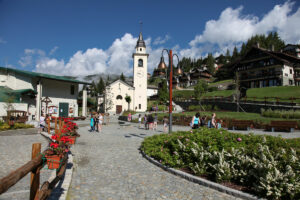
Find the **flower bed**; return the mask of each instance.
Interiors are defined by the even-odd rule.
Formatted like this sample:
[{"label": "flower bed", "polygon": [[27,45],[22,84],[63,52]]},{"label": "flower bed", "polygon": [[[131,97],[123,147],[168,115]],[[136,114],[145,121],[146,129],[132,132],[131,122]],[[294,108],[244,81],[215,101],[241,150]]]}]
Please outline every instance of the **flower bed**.
[{"label": "flower bed", "polygon": [[146,154],[161,162],[161,163],[170,167],[181,169],[186,169],[196,175],[205,177],[211,180],[222,183],[230,183],[241,186],[257,196],[269,199],[300,199],[300,167],[299,163],[300,155],[300,139],[283,139],[280,137],[236,134],[220,129],[221,130],[203,128],[196,131],[190,132],[177,132],[169,134],[156,135],[145,139],[141,148]]},{"label": "flower bed", "polygon": [[34,126],[29,124],[20,123],[16,123],[12,126],[11,126],[6,123],[4,123],[0,125],[0,131],[10,130],[17,129],[23,129],[30,128],[34,128]]}]

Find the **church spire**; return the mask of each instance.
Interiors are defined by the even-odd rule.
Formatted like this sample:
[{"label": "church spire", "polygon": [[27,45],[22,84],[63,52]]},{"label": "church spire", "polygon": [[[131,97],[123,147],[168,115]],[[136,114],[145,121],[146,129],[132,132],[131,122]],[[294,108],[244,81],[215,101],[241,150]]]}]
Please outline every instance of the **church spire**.
[{"label": "church spire", "polygon": [[141,47],[147,48],[146,47],[145,43],[143,39],[142,32],[140,32],[136,47],[136,48]]}]

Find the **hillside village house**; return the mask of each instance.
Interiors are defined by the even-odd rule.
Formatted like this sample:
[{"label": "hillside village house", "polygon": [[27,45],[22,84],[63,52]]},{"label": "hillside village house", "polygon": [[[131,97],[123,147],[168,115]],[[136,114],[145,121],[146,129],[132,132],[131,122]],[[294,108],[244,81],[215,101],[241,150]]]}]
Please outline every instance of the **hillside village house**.
[{"label": "hillside village house", "polygon": [[275,52],[273,49],[269,50],[260,48],[258,43],[258,46],[253,46],[242,59],[235,63],[233,67],[237,70],[240,82],[242,87],[249,88],[256,88],[276,86],[300,86],[300,57],[297,56],[297,54],[291,54],[288,52],[296,52],[291,50],[289,45],[286,52],[284,48],[281,52]]},{"label": "hillside village house", "polygon": [[[20,70],[10,68],[0,67],[0,116],[7,116],[7,106],[12,105],[13,109],[16,110],[26,111],[29,118],[29,120],[39,120],[40,115],[48,113],[54,116],[60,116],[64,117],[73,116],[78,116],[78,104],[77,104],[79,84],[85,84],[89,85],[90,83],[80,81],[65,77],[39,73]],[[83,108],[82,113],[84,117],[86,114],[86,89],[83,92]]]}]

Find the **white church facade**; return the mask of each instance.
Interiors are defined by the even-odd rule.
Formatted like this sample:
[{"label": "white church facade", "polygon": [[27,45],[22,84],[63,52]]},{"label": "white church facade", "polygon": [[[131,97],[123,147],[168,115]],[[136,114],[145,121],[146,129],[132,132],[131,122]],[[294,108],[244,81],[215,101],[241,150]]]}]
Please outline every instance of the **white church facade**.
[{"label": "white church facade", "polygon": [[[135,53],[132,54],[133,60],[133,83],[132,85],[120,80],[117,80],[106,87],[105,94],[105,103],[104,107],[105,111],[114,114],[118,114],[125,110],[133,110],[139,112],[145,112],[147,109],[147,64],[149,54],[146,53],[146,47],[145,43],[143,39],[142,33],[140,33],[135,49]],[[126,100],[126,96],[130,96],[131,100],[129,106]]]}]

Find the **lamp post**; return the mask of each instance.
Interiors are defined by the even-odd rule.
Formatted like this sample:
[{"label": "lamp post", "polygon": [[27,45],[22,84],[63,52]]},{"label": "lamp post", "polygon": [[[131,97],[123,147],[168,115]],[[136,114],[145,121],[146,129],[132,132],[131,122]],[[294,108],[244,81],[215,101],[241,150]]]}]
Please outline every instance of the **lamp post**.
[{"label": "lamp post", "polygon": [[[172,131],[172,90],[173,68],[173,57],[176,56],[178,60],[178,64],[179,62],[179,58],[177,54],[173,54],[172,50],[163,49],[162,51],[161,60],[158,66],[159,69],[165,69],[166,67],[165,63],[164,62],[163,52],[167,52],[169,60],[168,71],[166,75],[166,79],[168,79],[168,73],[169,75],[169,133],[173,132]],[[180,74],[181,72],[181,70],[179,66],[178,67],[178,72],[176,73]]]}]

